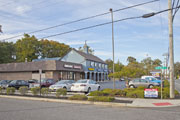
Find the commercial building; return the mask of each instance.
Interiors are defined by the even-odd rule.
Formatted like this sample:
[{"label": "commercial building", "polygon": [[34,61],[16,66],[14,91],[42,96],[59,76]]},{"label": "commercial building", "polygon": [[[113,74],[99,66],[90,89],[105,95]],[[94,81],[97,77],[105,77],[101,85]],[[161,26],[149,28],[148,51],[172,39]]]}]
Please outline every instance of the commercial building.
[{"label": "commercial building", "polygon": [[97,81],[101,81],[108,80],[108,65],[102,60],[96,56],[93,55],[89,53],[89,49],[86,43],[85,43],[83,51],[79,51],[75,49],[71,49],[66,55],[61,58],[55,58],[37,59],[30,62],[16,63],[0,64],[0,80],[19,80],[40,79],[40,72],[38,71],[42,71],[41,78],[51,78],[56,80],[56,81],[60,80],[64,80],[68,79],[71,80],[88,79],[92,79]]}]

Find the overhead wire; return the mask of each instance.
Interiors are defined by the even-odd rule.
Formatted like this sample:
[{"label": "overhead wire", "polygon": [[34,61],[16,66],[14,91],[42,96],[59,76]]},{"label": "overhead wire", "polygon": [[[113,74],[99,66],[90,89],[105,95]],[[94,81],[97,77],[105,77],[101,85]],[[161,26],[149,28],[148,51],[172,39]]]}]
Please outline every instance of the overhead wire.
[{"label": "overhead wire", "polygon": [[[60,33],[47,36],[39,38],[40,39],[48,38],[62,35],[75,32],[84,30],[93,28],[102,26],[113,23],[111,22],[105,22],[107,23],[103,23],[91,26],[78,29],[73,30]],[[150,14],[145,14],[143,15],[134,17],[130,17],[117,20],[113,21],[115,23],[122,21],[133,19],[144,18],[148,18],[143,16],[148,15]],[[166,10],[162,10],[157,12],[152,12],[154,13],[150,16],[149,17],[162,13],[168,11],[172,9],[164,9]],[[174,9],[176,8],[171,8]],[[180,7],[179,5],[178,7]]]},{"label": "overhead wire", "polygon": [[[84,18],[72,21],[57,25],[53,26],[38,30],[26,33],[29,34],[35,33],[51,29],[62,26],[78,22],[90,19],[101,16],[106,15],[111,13],[109,12],[104,12],[106,13],[99,14]],[[138,4],[123,8],[118,9],[113,11],[114,12],[116,12],[132,8],[140,6],[151,3],[159,1],[160,0],[153,0],[151,1]],[[25,34],[21,34],[19,35],[18,35],[11,37],[3,39],[1,40],[7,40],[19,37],[24,35]]]}]

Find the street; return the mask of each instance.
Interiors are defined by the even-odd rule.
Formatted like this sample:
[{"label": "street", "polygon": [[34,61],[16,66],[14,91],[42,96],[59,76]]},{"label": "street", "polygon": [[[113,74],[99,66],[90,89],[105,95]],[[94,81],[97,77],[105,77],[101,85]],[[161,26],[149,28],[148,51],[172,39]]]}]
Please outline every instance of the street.
[{"label": "street", "polygon": [[[101,89],[109,88],[113,89],[113,81],[107,81],[105,82],[101,82],[99,83],[101,87]],[[115,81],[115,88],[118,89],[122,89],[126,88],[125,81]]]},{"label": "street", "polygon": [[178,79],[176,79],[175,81],[175,85],[176,91],[177,89],[180,93],[180,80]]},{"label": "street", "polygon": [[93,105],[69,104],[59,103],[43,102],[39,101],[21,100],[2,98],[0,98],[0,120],[158,120],[179,120],[180,116],[180,107],[166,108],[128,108],[122,107],[118,108],[97,106]]}]

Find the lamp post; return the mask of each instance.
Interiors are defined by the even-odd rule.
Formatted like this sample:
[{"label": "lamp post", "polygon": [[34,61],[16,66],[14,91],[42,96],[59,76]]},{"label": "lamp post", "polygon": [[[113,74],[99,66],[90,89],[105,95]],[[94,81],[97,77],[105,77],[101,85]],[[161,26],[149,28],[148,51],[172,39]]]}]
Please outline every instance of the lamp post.
[{"label": "lamp post", "polygon": [[[114,26],[113,15],[113,11],[111,7],[110,9],[109,9],[111,13],[112,27],[112,47],[113,61],[113,73],[114,75]],[[113,88],[114,90],[115,88],[115,79],[113,75]]]}]

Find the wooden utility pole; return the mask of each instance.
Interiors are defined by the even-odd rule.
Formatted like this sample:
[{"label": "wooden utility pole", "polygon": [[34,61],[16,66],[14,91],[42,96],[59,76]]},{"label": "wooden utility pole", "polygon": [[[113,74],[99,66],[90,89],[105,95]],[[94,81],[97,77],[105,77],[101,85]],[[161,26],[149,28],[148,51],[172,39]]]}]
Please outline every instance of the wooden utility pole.
[{"label": "wooden utility pole", "polygon": [[175,98],[175,91],[174,93],[175,89],[174,76],[174,55],[173,40],[173,26],[172,11],[172,0],[168,0],[168,7],[170,10],[168,12],[169,29],[169,49],[170,63],[170,98]]}]

